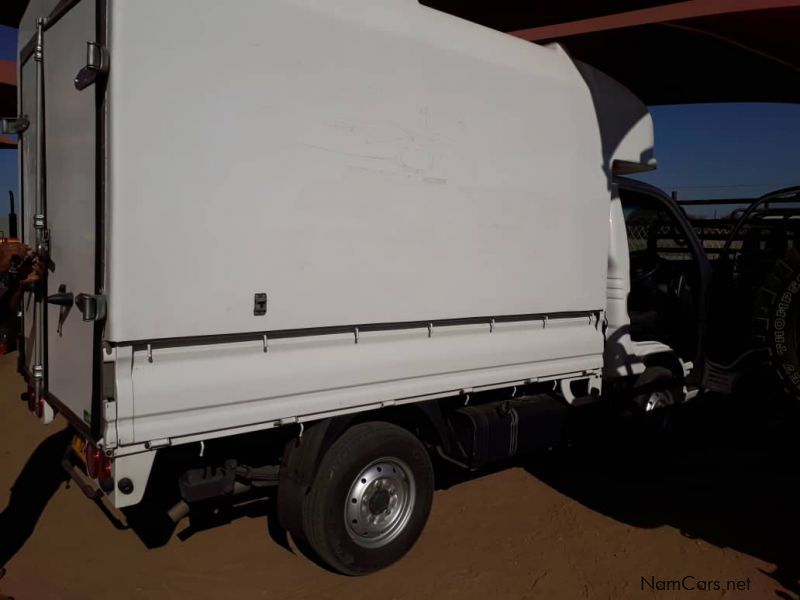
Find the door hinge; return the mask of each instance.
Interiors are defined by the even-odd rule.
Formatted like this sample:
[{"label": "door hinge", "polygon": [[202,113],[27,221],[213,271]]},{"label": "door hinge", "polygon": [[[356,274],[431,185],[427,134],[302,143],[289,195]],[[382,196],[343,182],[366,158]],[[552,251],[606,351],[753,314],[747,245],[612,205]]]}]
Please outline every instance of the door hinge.
[{"label": "door hinge", "polygon": [[100,77],[104,76],[108,73],[110,64],[110,56],[107,48],[94,42],[87,42],[87,55],[86,66],[81,69],[74,80],[74,85],[77,90],[82,90],[88,87],[97,81]]},{"label": "door hinge", "polygon": [[0,132],[5,135],[18,135],[23,133],[30,127],[30,122],[28,118],[24,116],[17,117],[1,118],[0,120]]},{"label": "door hinge", "polygon": [[103,294],[91,295],[82,293],[75,296],[75,304],[81,313],[83,321],[102,321],[106,316],[106,298]]}]

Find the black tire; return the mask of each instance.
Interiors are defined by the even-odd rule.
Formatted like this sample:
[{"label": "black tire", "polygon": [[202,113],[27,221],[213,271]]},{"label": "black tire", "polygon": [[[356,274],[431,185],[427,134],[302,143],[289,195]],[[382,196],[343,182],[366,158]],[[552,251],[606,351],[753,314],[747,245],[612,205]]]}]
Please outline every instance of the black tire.
[{"label": "black tire", "polygon": [[[666,433],[672,429],[672,413],[683,401],[684,397],[682,384],[669,368],[658,366],[650,366],[636,380],[633,390],[633,402],[642,413],[647,432]],[[651,402],[657,405],[648,407]]]},{"label": "black tire", "polygon": [[769,351],[772,366],[781,381],[784,388],[790,396],[796,399],[800,399],[800,345],[798,341],[798,328],[800,324],[800,252],[792,247],[784,257],[776,262],[772,271],[765,279],[757,296],[754,309],[754,334],[757,342],[766,346]]},{"label": "black tire", "polygon": [[[405,555],[418,539],[429,516],[434,490],[433,470],[429,454],[421,442],[407,430],[392,424],[381,422],[370,422],[355,425],[344,433],[326,452],[303,506],[303,536],[317,556],[334,570],[347,575],[365,575],[389,566]],[[364,539],[357,543],[354,538],[355,534],[346,517],[352,492],[351,487],[358,484],[357,480],[367,468],[381,470],[379,465],[402,464],[401,475],[407,469],[411,476],[405,479],[410,484],[404,498],[413,498],[413,504],[404,511],[396,511],[407,516],[392,532],[393,537],[388,541],[377,540],[375,547],[366,547]],[[372,508],[367,498],[376,498],[382,493],[381,500],[385,499],[386,492],[361,496],[365,506]],[[391,513],[391,508],[380,504],[378,518]],[[380,482],[400,480],[376,479],[377,490],[386,484]],[[376,518],[370,511],[367,518]]]}]

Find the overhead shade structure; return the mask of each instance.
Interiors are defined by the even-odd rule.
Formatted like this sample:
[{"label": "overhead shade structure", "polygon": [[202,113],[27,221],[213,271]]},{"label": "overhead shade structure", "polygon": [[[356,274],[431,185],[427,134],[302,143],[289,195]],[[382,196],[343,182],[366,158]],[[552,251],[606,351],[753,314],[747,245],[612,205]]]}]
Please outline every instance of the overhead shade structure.
[{"label": "overhead shade structure", "polygon": [[3,25],[16,28],[18,27],[28,3],[28,0],[2,0],[0,3],[0,25]]},{"label": "overhead shade structure", "polygon": [[603,2],[584,0],[422,0],[424,4],[538,43],[558,42],[575,58],[595,66],[630,89],[648,105],[712,102],[800,102],[800,43],[796,40],[800,27],[800,0],[692,0],[680,2],[649,0],[607,0]]}]

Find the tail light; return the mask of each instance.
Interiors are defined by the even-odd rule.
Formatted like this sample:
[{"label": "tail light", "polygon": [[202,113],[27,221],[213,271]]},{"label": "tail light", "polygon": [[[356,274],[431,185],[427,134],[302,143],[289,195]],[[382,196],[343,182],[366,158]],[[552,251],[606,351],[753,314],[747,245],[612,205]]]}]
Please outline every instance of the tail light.
[{"label": "tail light", "polygon": [[7,349],[6,344],[4,341],[0,341],[0,356],[7,354]]},{"label": "tail light", "polygon": [[87,472],[90,477],[102,481],[111,479],[112,475],[112,459],[93,445],[90,445],[87,449],[86,460]]},{"label": "tail light", "polygon": [[31,386],[28,387],[28,392],[26,397],[28,408],[30,412],[34,412],[36,407],[35,405],[36,403],[35,398],[36,400],[35,389]]},{"label": "tail light", "polygon": [[43,394],[39,396],[39,397],[35,407],[35,413],[38,418],[42,418],[44,413],[45,398]]},{"label": "tail light", "polygon": [[29,411],[35,414],[37,417],[42,418],[44,411],[44,406],[46,401],[44,393],[40,394],[37,400],[35,390],[33,387],[29,386],[27,393],[23,394],[22,398],[26,400]]}]

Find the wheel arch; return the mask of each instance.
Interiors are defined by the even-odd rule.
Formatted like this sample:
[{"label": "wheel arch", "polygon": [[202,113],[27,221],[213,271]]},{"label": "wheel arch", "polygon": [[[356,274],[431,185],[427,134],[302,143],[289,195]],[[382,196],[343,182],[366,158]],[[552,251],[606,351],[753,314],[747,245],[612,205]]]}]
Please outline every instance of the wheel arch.
[{"label": "wheel arch", "polygon": [[321,420],[306,426],[302,436],[293,437],[287,444],[282,457],[277,498],[277,513],[282,527],[293,534],[299,532],[302,526],[302,501],[308,492],[316,475],[325,452],[345,431],[356,424],[374,421],[391,423],[409,431],[421,440],[429,449],[439,446],[446,452],[450,452],[454,443],[439,402],[430,401],[391,406],[369,411],[348,414]]}]

